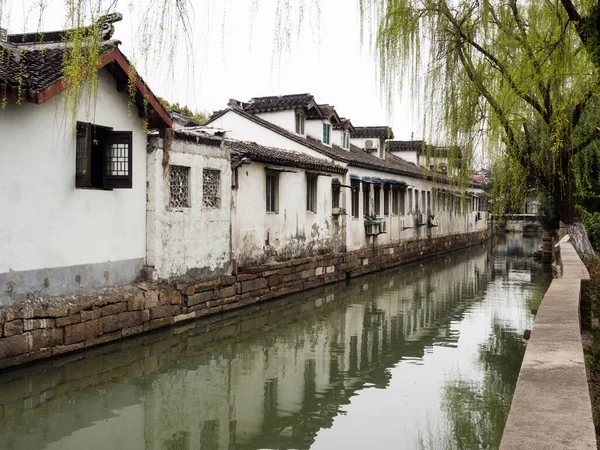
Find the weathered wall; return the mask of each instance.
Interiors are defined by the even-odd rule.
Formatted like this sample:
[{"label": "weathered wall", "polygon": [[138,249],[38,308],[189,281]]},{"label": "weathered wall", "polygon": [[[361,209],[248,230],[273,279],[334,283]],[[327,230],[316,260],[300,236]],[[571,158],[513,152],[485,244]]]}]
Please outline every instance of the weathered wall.
[{"label": "weathered wall", "polygon": [[[127,94],[118,92],[113,78],[105,71],[100,71],[98,89],[90,103],[83,101],[74,119],[68,109],[64,109],[62,94],[41,105],[25,103],[17,106],[10,101],[6,108],[0,108],[0,132],[2,136],[0,147],[0,209],[3,213],[0,223],[0,304],[10,303],[21,295],[33,292],[42,295],[57,295],[89,289],[132,282],[138,276],[145,257],[146,136],[138,114],[129,114]],[[133,133],[133,188],[108,190],[75,189],[75,119]]]},{"label": "weathered wall", "polygon": [[480,243],[489,237],[488,231],[401,243],[385,247],[297,259],[279,263],[242,269],[236,276],[223,276],[210,281],[159,286],[143,284],[107,289],[102,292],[67,298],[51,298],[22,302],[0,309],[0,369],[91,347],[173,324],[236,309],[267,300],[331,283],[447,251]]},{"label": "weathered wall", "polygon": [[[163,164],[164,153],[163,146],[163,138],[151,137],[147,159],[148,169],[147,221],[147,264],[155,267],[160,278],[166,278],[188,275],[197,278],[207,278],[228,273],[230,261],[231,241],[231,197],[230,193],[231,179],[230,154],[218,144],[194,143],[175,138],[171,143],[167,165]],[[170,207],[170,178],[169,165],[189,167],[189,207]],[[204,207],[203,202],[203,169],[220,170],[221,192],[220,204],[218,208]]]},{"label": "weathered wall", "polygon": [[238,167],[238,186],[234,193],[233,245],[235,258],[241,266],[273,260],[285,260],[338,250],[343,241],[341,219],[332,217],[332,178],[336,178],[343,184],[343,175],[317,176],[317,212],[307,211],[306,201],[307,189],[307,171],[299,168],[284,168],[288,171],[279,171],[278,213],[266,212],[265,194],[266,190],[266,168],[277,168],[277,166],[254,163]]}]

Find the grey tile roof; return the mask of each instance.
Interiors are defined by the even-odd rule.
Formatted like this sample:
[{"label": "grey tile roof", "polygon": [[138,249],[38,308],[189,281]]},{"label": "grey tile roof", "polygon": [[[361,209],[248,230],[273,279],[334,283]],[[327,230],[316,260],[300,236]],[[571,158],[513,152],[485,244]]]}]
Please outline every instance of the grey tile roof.
[{"label": "grey tile roof", "polygon": [[253,98],[248,102],[240,102],[243,109],[248,112],[253,113],[269,112],[280,111],[290,109],[305,108],[314,103],[314,96],[308,93],[298,94],[278,96],[257,97]]},{"label": "grey tile roof", "polygon": [[354,131],[350,134],[352,138],[376,138],[393,139],[394,137],[393,131],[390,127],[384,126],[368,126],[366,127],[354,127]]},{"label": "grey tile roof", "polygon": [[[16,46],[2,42],[0,46],[0,88],[9,92],[20,94],[22,97],[35,98],[36,94],[54,84],[62,78],[64,73],[63,61],[66,52],[71,50],[65,47],[57,48],[53,47],[43,48],[34,47],[30,49],[24,46]],[[111,42],[100,47],[101,55],[117,47],[115,42]]]},{"label": "grey tile roof", "polygon": [[243,158],[248,158],[253,161],[296,167],[312,170],[342,174],[347,172],[347,168],[327,161],[309,156],[301,152],[259,145],[253,142],[249,142],[232,140],[225,140],[225,147],[229,149],[232,153],[232,163]]},{"label": "grey tile roof", "polygon": [[424,143],[422,140],[401,141],[391,140],[386,142],[386,146],[388,151],[394,152],[399,151],[413,151],[420,152],[423,147]]}]

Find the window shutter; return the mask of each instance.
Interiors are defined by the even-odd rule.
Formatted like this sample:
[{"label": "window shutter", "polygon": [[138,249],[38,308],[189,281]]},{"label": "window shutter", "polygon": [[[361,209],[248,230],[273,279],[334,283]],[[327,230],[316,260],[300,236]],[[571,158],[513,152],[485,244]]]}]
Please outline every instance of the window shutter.
[{"label": "window shutter", "polygon": [[90,123],[86,123],[78,122],[76,130],[76,187],[91,187],[91,159],[92,129]]},{"label": "window shutter", "polygon": [[106,189],[123,188],[132,188],[132,131],[111,131],[107,133],[103,150],[103,187]]}]

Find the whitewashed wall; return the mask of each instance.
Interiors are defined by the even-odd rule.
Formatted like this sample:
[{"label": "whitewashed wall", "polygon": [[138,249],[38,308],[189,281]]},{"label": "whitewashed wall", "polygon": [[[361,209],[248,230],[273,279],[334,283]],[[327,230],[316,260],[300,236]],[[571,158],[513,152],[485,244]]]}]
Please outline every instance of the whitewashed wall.
[{"label": "whitewashed wall", "polygon": [[[278,213],[266,213],[266,167],[275,168],[280,166],[253,163],[243,165],[238,168],[238,186],[234,193],[234,201],[233,246],[236,258],[241,266],[257,262],[263,262],[271,258],[279,260],[312,255],[325,250],[333,251],[343,243],[341,219],[333,219],[332,214],[332,191],[331,186],[332,176],[317,176],[317,213],[306,210],[307,180],[305,169],[286,168],[294,172],[279,172],[279,192]],[[343,176],[339,175],[339,180],[343,183]]]},{"label": "whitewashed wall", "polygon": [[[153,137],[150,141],[150,150],[148,155],[147,252],[147,264],[155,267],[160,278],[188,275],[198,278],[205,278],[229,272],[231,245],[231,173],[229,152],[219,146],[193,143],[176,139],[172,141],[169,156],[169,165],[189,167],[189,207],[170,207],[170,179],[169,170],[163,166],[163,139]],[[219,208],[208,208],[203,206],[203,169],[220,170],[221,198]]]},{"label": "whitewashed wall", "polygon": [[268,112],[262,113],[257,113],[256,116],[268,121],[290,131],[295,132],[295,110],[285,110],[283,111]]},{"label": "whitewashed wall", "polygon": [[[58,295],[83,289],[131,282],[138,276],[145,259],[146,134],[137,113],[129,114],[127,94],[118,92],[113,78],[105,71],[100,71],[96,101],[83,102],[75,116],[65,110],[62,94],[41,105],[29,104],[15,105],[11,100],[6,108],[0,109],[0,209],[2,216],[0,224],[0,302],[9,302],[16,296],[29,293]],[[108,190],[80,189],[75,188],[75,125],[76,119],[133,133],[133,188]]]}]

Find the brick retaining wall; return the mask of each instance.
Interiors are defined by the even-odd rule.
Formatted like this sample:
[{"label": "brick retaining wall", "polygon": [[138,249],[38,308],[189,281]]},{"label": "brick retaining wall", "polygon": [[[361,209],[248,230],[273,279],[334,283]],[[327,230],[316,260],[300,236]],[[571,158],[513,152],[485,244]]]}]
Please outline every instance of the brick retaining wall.
[{"label": "brick retaining wall", "polygon": [[0,310],[0,370],[37,360],[84,349],[182,322],[225,312],[268,300],[427,257],[480,243],[489,238],[491,234],[487,231],[405,242],[368,249],[311,257],[240,269],[236,275],[222,276],[206,282],[180,281],[156,285],[145,283],[105,289],[80,295],[22,301]]}]

